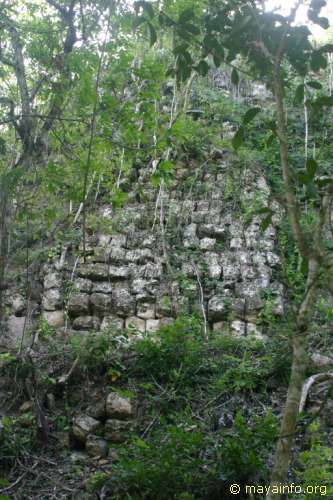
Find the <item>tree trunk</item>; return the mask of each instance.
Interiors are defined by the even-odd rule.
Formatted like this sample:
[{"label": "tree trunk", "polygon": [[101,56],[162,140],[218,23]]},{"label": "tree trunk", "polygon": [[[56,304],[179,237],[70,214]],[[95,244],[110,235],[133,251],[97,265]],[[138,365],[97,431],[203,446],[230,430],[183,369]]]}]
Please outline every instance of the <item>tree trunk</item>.
[{"label": "tree trunk", "polygon": [[315,303],[318,274],[318,264],[316,260],[309,261],[309,271],[304,295],[298,311],[295,329],[293,335],[293,357],[291,374],[288,389],[286,403],[283,412],[279,436],[276,448],[275,459],[274,465],[271,477],[270,492],[267,496],[267,500],[280,500],[284,494],[279,493],[278,486],[282,485],[288,486],[288,471],[292,455],[292,448],[294,441],[301,397],[303,384],[305,379],[307,364],[307,352],[308,326]]}]

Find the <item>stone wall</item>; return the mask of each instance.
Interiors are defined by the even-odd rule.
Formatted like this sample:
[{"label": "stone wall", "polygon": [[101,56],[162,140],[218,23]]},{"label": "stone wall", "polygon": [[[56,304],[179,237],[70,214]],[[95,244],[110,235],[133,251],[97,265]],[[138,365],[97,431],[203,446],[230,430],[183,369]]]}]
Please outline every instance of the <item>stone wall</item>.
[{"label": "stone wall", "polygon": [[[105,205],[99,207],[97,217],[98,225],[88,238],[86,263],[75,248],[69,251],[63,266],[58,263],[44,265],[42,279],[41,315],[53,328],[79,332],[102,330],[111,324],[116,328],[130,328],[134,334],[155,332],[160,326],[171,322],[176,314],[197,312],[203,316],[203,310],[209,326],[215,330],[229,329],[237,335],[261,335],[258,318],[265,304],[264,295],[269,294],[274,303],[274,314],[283,315],[283,297],[281,284],[276,281],[279,259],[276,249],[274,224],[262,232],[260,226],[261,216],[252,215],[256,207],[266,205],[269,200],[269,190],[259,166],[249,170],[237,166],[230,152],[218,151],[212,161],[199,166],[195,163],[188,165],[178,163],[173,184],[167,189],[155,189],[147,182],[148,172],[142,174],[125,207],[117,210]],[[22,307],[20,313],[12,315],[22,316]]]}]

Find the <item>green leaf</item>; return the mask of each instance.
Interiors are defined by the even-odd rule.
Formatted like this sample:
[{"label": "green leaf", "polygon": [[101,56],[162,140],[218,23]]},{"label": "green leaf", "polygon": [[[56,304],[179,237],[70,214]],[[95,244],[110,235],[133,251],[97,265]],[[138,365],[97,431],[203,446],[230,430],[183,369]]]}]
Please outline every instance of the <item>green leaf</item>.
[{"label": "green leaf", "polygon": [[185,24],[184,26],[183,24],[183,29],[184,29],[189,32],[195,35],[199,35],[200,33],[200,29],[196,26],[192,24]]},{"label": "green leaf", "polygon": [[157,39],[157,36],[156,31],[152,24],[149,22],[148,21],[148,26],[150,38],[150,46],[153,46],[155,43]]},{"label": "green leaf", "polygon": [[272,133],[271,135],[270,133],[270,135],[266,141],[266,147],[270,147],[272,144],[276,136],[274,136],[276,135]]},{"label": "green leaf", "polygon": [[118,190],[111,196],[111,200],[112,204],[115,208],[121,208],[124,204],[126,201],[128,197],[128,193]]},{"label": "green leaf", "polygon": [[213,56],[213,60],[216,67],[219,67],[221,64],[223,60],[223,57],[219,56],[221,55],[217,53],[214,53]]},{"label": "green leaf", "polygon": [[306,82],[306,84],[310,87],[315,89],[318,90],[322,89],[322,85],[317,81],[311,80],[313,81]]},{"label": "green leaf", "polygon": [[244,136],[245,130],[243,126],[241,126],[237,131],[234,136],[232,140],[232,144],[233,148],[237,151],[241,145],[244,141]]},{"label": "green leaf", "polygon": [[247,111],[243,117],[243,124],[246,125],[252,121],[261,110],[261,108],[257,107],[253,107]]},{"label": "green leaf", "polygon": [[269,213],[261,222],[260,227],[263,232],[268,228],[271,223],[272,219],[272,213]]},{"label": "green leaf", "polygon": [[234,67],[231,74],[231,81],[236,87],[239,83],[239,77],[238,72]]},{"label": "green leaf", "polygon": [[203,76],[206,76],[209,70],[209,66],[205,60],[201,60],[195,68],[198,73]]},{"label": "green leaf", "polygon": [[307,173],[309,180],[312,180],[314,177],[318,168],[318,165],[316,161],[312,158],[309,158],[306,163],[306,167]]},{"label": "green leaf", "polygon": [[327,66],[327,59],[318,51],[317,51],[312,54],[312,55],[310,63],[312,71],[318,72],[321,69],[325,69]]},{"label": "green leaf", "polygon": [[313,102],[313,105],[317,107],[324,107],[329,106],[327,107],[333,106],[333,96],[321,96]]},{"label": "green leaf", "polygon": [[193,19],[195,16],[193,8],[191,7],[182,12],[179,17],[179,21],[177,21],[181,24],[184,24]]},{"label": "green leaf", "polygon": [[307,259],[303,257],[302,256],[301,267],[301,272],[305,275],[307,275],[309,267],[309,263],[308,259]]},{"label": "green leaf", "polygon": [[304,99],[304,85],[303,83],[298,85],[295,92],[294,101],[295,104],[299,104],[303,103]]},{"label": "green leaf", "polygon": [[134,31],[135,30],[143,23],[146,22],[146,18],[143,16],[137,16],[133,21],[132,26]]}]

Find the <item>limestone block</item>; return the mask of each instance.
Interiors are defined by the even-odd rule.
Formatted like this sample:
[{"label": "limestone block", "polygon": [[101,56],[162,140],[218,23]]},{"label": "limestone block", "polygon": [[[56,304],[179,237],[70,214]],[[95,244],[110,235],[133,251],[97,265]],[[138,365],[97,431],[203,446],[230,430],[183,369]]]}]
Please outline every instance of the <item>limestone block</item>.
[{"label": "limestone block", "polygon": [[183,235],[184,241],[183,243],[185,248],[189,248],[198,246],[199,244],[199,239],[196,234],[197,228],[197,224],[191,223],[190,225],[184,228]]},{"label": "limestone block", "polygon": [[233,237],[230,242],[230,249],[235,250],[241,249],[243,246],[243,242],[242,238],[238,237]]},{"label": "limestone block", "polygon": [[110,282],[108,281],[104,281],[106,282],[96,282],[94,283],[92,288],[92,292],[107,294],[111,294],[112,292],[112,286]]},{"label": "limestone block", "polygon": [[116,316],[109,315],[104,317],[100,327],[101,331],[105,330],[106,329],[115,330],[115,331],[124,329],[124,319]]},{"label": "limestone block", "polygon": [[126,235],[122,234],[115,234],[111,236],[111,246],[114,247],[125,247],[126,245]]},{"label": "limestone block", "polygon": [[223,240],[225,239],[227,234],[226,229],[225,227],[219,225],[211,224],[200,224],[198,227],[198,236],[201,238],[207,237],[216,239]]},{"label": "limestone block", "polygon": [[107,264],[97,263],[88,263],[90,264],[85,264],[81,265],[78,269],[77,274],[81,277],[95,281],[104,281],[108,279],[109,272]]},{"label": "limestone block", "polygon": [[97,420],[93,418],[86,415],[81,415],[76,417],[73,423],[72,430],[74,437],[81,443],[85,443],[88,435],[91,434],[99,434],[102,429],[102,424]]},{"label": "limestone block", "polygon": [[148,319],[146,322],[146,332],[149,333],[154,333],[158,331],[161,325],[160,320],[158,319]]},{"label": "limestone block", "polygon": [[130,271],[128,267],[126,266],[118,266],[120,267],[114,266],[109,266],[109,268],[108,275],[110,280],[115,280],[113,281],[122,280],[126,280],[130,275]]},{"label": "limestone block", "polygon": [[55,311],[43,311],[43,317],[52,328],[60,328],[65,325],[64,324],[64,314],[62,310],[59,310]]},{"label": "limestone block", "polygon": [[146,321],[135,316],[130,317],[126,318],[125,323],[125,327],[128,329],[134,329],[140,332],[144,333],[146,330]]},{"label": "limestone block", "polygon": [[89,295],[85,293],[74,293],[76,294],[72,294],[69,300],[68,305],[68,313],[73,316],[77,316],[88,315],[89,313]]},{"label": "limestone block", "polygon": [[47,290],[53,288],[60,288],[62,281],[60,273],[53,271],[54,272],[50,271],[44,278],[44,289]]},{"label": "limestone block", "polygon": [[144,302],[140,302],[137,306],[137,315],[139,318],[146,319],[154,319],[155,317],[155,305],[154,303]]},{"label": "limestone block", "polygon": [[11,306],[12,313],[16,316],[23,316],[26,310],[26,301],[23,296],[19,294],[16,294],[11,297],[10,296],[8,301]]},{"label": "limestone block", "polygon": [[104,439],[100,437],[93,435],[89,434],[86,439],[86,450],[89,456],[98,458],[107,456],[109,451],[109,447],[107,441]]},{"label": "limestone block", "polygon": [[155,279],[159,279],[162,275],[163,271],[161,263],[156,263],[148,262],[148,263],[142,266],[138,269],[138,277],[145,278],[149,280]]},{"label": "limestone block", "polygon": [[327,368],[333,365],[333,358],[321,354],[317,352],[313,352],[310,356],[311,363],[318,368]]},{"label": "limestone block", "polygon": [[106,402],[106,413],[107,417],[111,418],[115,418],[121,420],[126,420],[132,417],[134,413],[134,409],[131,401],[129,398],[122,396],[116,392],[112,392],[107,395]]},{"label": "limestone block", "polygon": [[219,279],[221,276],[222,272],[222,268],[218,254],[211,252],[207,252],[205,255],[205,260],[204,258],[207,267],[208,273],[209,278],[214,279]]},{"label": "limestone block", "polygon": [[161,317],[167,317],[171,316],[172,310],[172,303],[169,294],[165,293],[163,295],[159,295],[157,298],[156,307],[156,317],[160,318]]},{"label": "limestone block", "polygon": [[93,293],[90,298],[91,306],[92,304],[92,309],[96,315],[103,316],[109,312],[110,312],[111,304],[111,297],[109,294],[101,293]]},{"label": "limestone block", "polygon": [[175,320],[174,318],[170,317],[164,317],[160,319],[160,325],[161,327],[165,326],[169,326],[173,324]]},{"label": "limestone block", "polygon": [[92,330],[94,331],[99,330],[100,326],[100,321],[98,317],[94,316],[78,316],[73,322],[73,329],[76,330]]},{"label": "limestone block", "polygon": [[230,327],[231,333],[235,335],[236,336],[244,336],[245,334],[245,322],[238,320],[236,320],[231,322]]},{"label": "limestone block", "polygon": [[120,288],[114,290],[112,294],[112,308],[113,312],[119,316],[128,317],[134,315],[135,311],[135,300],[134,298],[127,289]]},{"label": "limestone block", "polygon": [[154,260],[154,256],[150,248],[142,248],[142,249],[128,250],[126,253],[126,261],[134,263],[143,264],[147,262],[152,261]]},{"label": "limestone block", "polygon": [[261,331],[257,325],[253,323],[248,322],[246,325],[246,331],[247,335],[252,337],[258,340],[265,340],[265,336],[261,333]]},{"label": "limestone block", "polygon": [[56,288],[52,288],[50,289],[45,291],[43,297],[42,302],[42,306],[44,310],[53,311],[62,307],[63,301],[63,299],[60,290]]},{"label": "limestone block", "polygon": [[274,268],[278,266],[280,263],[280,259],[278,255],[270,251],[269,251],[267,252],[266,253],[266,258],[268,263],[270,267]]},{"label": "limestone block", "polygon": [[103,247],[107,247],[109,244],[111,240],[111,236],[109,235],[100,233],[100,234],[97,235],[97,245]]},{"label": "limestone block", "polygon": [[128,434],[133,428],[133,422],[116,419],[108,419],[105,423],[105,430],[104,435],[107,440],[113,443],[120,443],[126,441]]},{"label": "limestone block", "polygon": [[74,282],[74,287],[77,291],[81,292],[90,293],[92,288],[92,283],[90,280],[82,278],[77,278]]},{"label": "limestone block", "polygon": [[214,238],[204,237],[206,238],[201,239],[199,245],[201,250],[213,250],[216,244],[216,239]]},{"label": "limestone block", "polygon": [[209,300],[208,305],[208,314],[209,320],[215,322],[226,319],[227,316],[229,311],[229,306],[226,301],[226,298],[223,296],[214,296]]},{"label": "limestone block", "polygon": [[109,253],[109,262],[113,264],[121,264],[125,262],[126,260],[126,254],[123,248],[119,247],[115,246],[117,247],[111,247]]},{"label": "limestone block", "polygon": [[229,330],[229,326],[227,322],[221,321],[219,322],[217,322],[213,323],[213,331],[215,331],[223,333],[227,332]]}]

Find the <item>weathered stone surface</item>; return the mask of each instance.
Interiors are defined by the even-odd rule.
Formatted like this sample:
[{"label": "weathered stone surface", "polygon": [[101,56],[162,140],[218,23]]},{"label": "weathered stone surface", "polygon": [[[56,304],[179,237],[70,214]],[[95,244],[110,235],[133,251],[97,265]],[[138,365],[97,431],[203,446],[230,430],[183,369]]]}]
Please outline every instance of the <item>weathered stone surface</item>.
[{"label": "weathered stone surface", "polygon": [[208,307],[208,312],[209,320],[215,322],[221,320],[226,319],[227,316],[229,311],[229,306],[226,300],[226,296],[214,296],[209,300]]},{"label": "weathered stone surface", "polygon": [[80,316],[76,318],[75,318],[72,325],[74,330],[95,330],[93,331],[99,330],[100,326],[100,321],[98,317],[94,316]]},{"label": "weathered stone surface", "polygon": [[150,248],[144,248],[140,249],[130,250],[126,252],[126,261],[129,262],[141,264],[145,264],[147,262],[152,261],[154,260],[154,256]]},{"label": "weathered stone surface", "polygon": [[172,302],[170,297],[168,293],[164,293],[163,295],[159,295],[157,298],[156,307],[156,316],[157,318],[166,317],[170,317],[172,314]]},{"label": "weathered stone surface", "polygon": [[200,249],[203,250],[213,250],[216,244],[216,239],[214,238],[210,238],[206,237],[202,239],[201,239],[199,243]]},{"label": "weathered stone surface", "polygon": [[244,336],[245,334],[245,322],[238,320],[234,320],[236,321],[232,321],[230,325],[230,330],[233,335],[238,336]]},{"label": "weathered stone surface", "polygon": [[154,303],[140,302],[137,307],[137,315],[139,318],[146,319],[154,319],[155,317],[155,305]]},{"label": "weathered stone surface", "polygon": [[128,317],[134,315],[135,311],[135,300],[128,290],[120,288],[113,291],[112,298],[112,308],[115,314],[124,317]]},{"label": "weathered stone surface", "polygon": [[128,329],[133,329],[133,328],[143,333],[146,331],[146,321],[140,318],[134,316],[132,317],[126,318],[125,323],[125,327]]},{"label": "weathered stone surface", "polygon": [[222,267],[220,263],[219,255],[216,253],[211,252],[207,252],[205,255],[205,261],[207,268],[209,278],[214,279],[218,279],[221,277],[222,271]]},{"label": "weathered stone surface", "polygon": [[104,439],[98,436],[92,435],[88,435],[86,439],[86,450],[89,456],[98,458],[107,456],[109,451],[109,447],[107,441]]},{"label": "weathered stone surface", "polygon": [[120,443],[125,441],[128,437],[128,433],[133,430],[133,423],[129,421],[120,420],[116,419],[108,419],[105,424],[105,431],[104,435],[107,440],[114,443]]},{"label": "weathered stone surface", "polygon": [[44,293],[42,301],[42,305],[43,309],[49,311],[53,311],[61,308],[63,303],[63,299],[60,290],[56,288],[51,288],[53,289],[46,290]]},{"label": "weathered stone surface", "polygon": [[196,234],[197,228],[197,224],[192,223],[184,229],[184,234],[183,232],[184,238],[184,247],[187,248],[197,247],[199,244],[199,239]]},{"label": "weathered stone surface", "polygon": [[110,282],[106,281],[104,282],[97,282],[93,283],[92,292],[95,293],[111,294],[112,292],[112,286]]},{"label": "weathered stone surface", "polygon": [[65,323],[64,318],[64,313],[61,309],[56,311],[43,311],[43,317],[52,328],[61,328],[64,324]]},{"label": "weathered stone surface", "polygon": [[125,327],[124,320],[123,318],[120,318],[116,316],[108,315],[103,318],[100,329],[102,331],[106,329],[109,329],[113,331],[121,330]]},{"label": "weathered stone surface", "polygon": [[106,413],[109,418],[115,418],[121,420],[126,420],[132,417],[134,413],[133,406],[129,398],[120,395],[116,392],[112,392],[107,395],[106,401]]},{"label": "weathered stone surface", "polygon": [[246,325],[246,334],[251,337],[255,338],[258,340],[264,340],[265,337],[263,336],[261,331],[259,327],[256,324],[249,322]]},{"label": "weathered stone surface", "polygon": [[55,271],[50,271],[44,278],[44,289],[47,290],[53,288],[60,288],[62,283],[62,278],[60,273]]},{"label": "weathered stone surface", "polygon": [[125,247],[126,245],[126,235],[122,234],[115,234],[111,236],[111,245],[115,247]]},{"label": "weathered stone surface", "polygon": [[12,311],[15,316],[23,316],[26,310],[26,301],[23,296],[19,294],[16,294],[11,297],[9,301],[11,305]]},{"label": "weathered stone surface", "polygon": [[129,278],[130,276],[130,271],[129,267],[123,266],[118,267],[116,266],[109,266],[109,271],[108,273],[109,279],[114,281],[121,280],[125,280]]},{"label": "weathered stone surface", "polygon": [[243,246],[243,242],[242,238],[238,237],[233,237],[230,242],[230,249],[233,250],[238,250],[242,248]]},{"label": "weathered stone surface", "polygon": [[156,263],[148,262],[148,263],[142,266],[138,269],[138,277],[143,278],[150,280],[157,279],[161,277],[163,273],[162,265],[160,263]]},{"label": "weathered stone surface", "polygon": [[227,332],[229,327],[228,323],[226,321],[223,321],[219,322],[215,322],[213,325],[213,331],[215,331],[223,333]]},{"label": "weathered stone surface", "polygon": [[106,419],[106,405],[105,398],[101,398],[94,401],[93,402],[86,410],[87,415],[97,420],[102,420],[102,421]]},{"label": "weathered stone surface", "polygon": [[81,443],[85,443],[87,438],[88,434],[99,434],[102,429],[102,423],[97,420],[89,416],[85,415],[81,415],[76,417],[73,423],[72,430],[73,436],[74,434],[75,439]]},{"label": "weathered stone surface", "polygon": [[68,313],[73,316],[76,316],[89,315],[89,295],[85,293],[75,293],[71,295],[71,296],[68,303]]},{"label": "weathered stone surface", "polygon": [[323,355],[319,353],[315,352],[310,355],[311,363],[318,368],[327,368],[333,365],[333,358]]},{"label": "weathered stone surface", "polygon": [[104,316],[108,313],[110,313],[111,303],[111,296],[107,294],[103,293],[93,293],[90,298],[92,309],[96,315],[100,316]]},{"label": "weathered stone surface", "polygon": [[223,240],[226,238],[227,232],[225,227],[212,224],[200,224],[198,227],[198,236],[201,238],[207,237],[216,239]]},{"label": "weathered stone surface", "polygon": [[93,283],[90,280],[82,278],[77,278],[74,282],[74,286],[75,290],[81,292],[89,293],[91,292]]},{"label": "weathered stone surface", "polygon": [[154,333],[158,331],[161,325],[159,319],[148,319],[146,322],[146,332],[149,333]]},{"label": "weathered stone surface", "polygon": [[85,264],[80,266],[77,271],[77,273],[80,277],[88,279],[95,281],[104,281],[108,279],[109,271],[108,266],[107,264],[97,263],[88,263],[90,264]]},{"label": "weathered stone surface", "polygon": [[22,337],[23,332],[26,327],[26,317],[24,316],[18,317],[14,316],[10,316],[7,320],[7,324],[6,324],[8,332],[8,337],[5,343],[12,347],[15,347],[20,344]]}]

